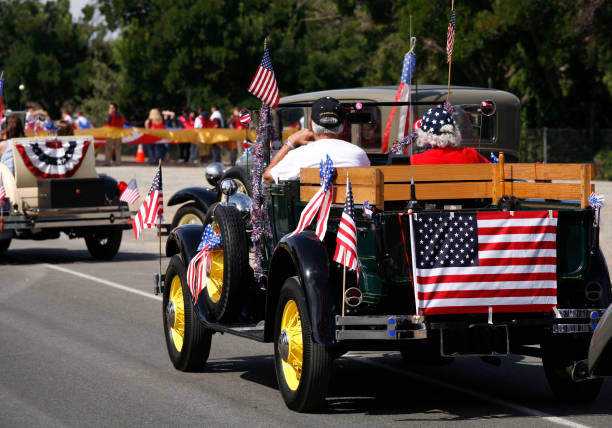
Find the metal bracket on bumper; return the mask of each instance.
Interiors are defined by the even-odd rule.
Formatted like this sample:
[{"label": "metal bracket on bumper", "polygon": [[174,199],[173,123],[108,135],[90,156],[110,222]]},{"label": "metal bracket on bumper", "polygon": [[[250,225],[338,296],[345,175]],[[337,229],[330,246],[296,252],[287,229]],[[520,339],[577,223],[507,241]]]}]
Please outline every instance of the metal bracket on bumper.
[{"label": "metal bracket on bumper", "polygon": [[343,316],[337,315],[335,319],[336,327],[336,341],[351,340],[392,340],[423,339],[427,338],[427,331],[422,317],[415,315],[393,315],[371,316]]},{"label": "metal bracket on bumper", "polygon": [[[600,318],[606,310],[604,309],[557,309],[558,314],[557,321],[552,327],[552,332],[557,334],[572,333],[592,333],[596,328]],[[565,320],[573,322],[563,322],[560,320]]]}]

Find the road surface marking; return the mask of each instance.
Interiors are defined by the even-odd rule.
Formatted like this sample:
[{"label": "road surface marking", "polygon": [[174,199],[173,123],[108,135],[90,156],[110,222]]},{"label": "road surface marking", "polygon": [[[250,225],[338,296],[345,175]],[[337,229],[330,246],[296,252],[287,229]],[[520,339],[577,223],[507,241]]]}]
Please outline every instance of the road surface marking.
[{"label": "road surface marking", "polygon": [[393,372],[406,376],[418,381],[424,382],[455,391],[464,394],[468,394],[477,399],[517,411],[523,414],[540,418],[554,424],[575,428],[591,428],[587,425],[581,424],[564,418],[551,415],[516,403],[492,397],[476,391],[439,380],[420,375],[409,371],[405,371],[377,361],[347,354],[345,357],[352,358],[360,361],[364,363],[386,369]]},{"label": "road surface marking", "polygon": [[106,280],[93,276],[81,273],[80,272],[65,268],[50,264],[44,264],[46,267],[62,272],[74,275],[80,277],[103,284],[107,286],[148,298],[159,301],[162,301],[162,297],[154,295],[152,292],[148,293],[134,288],[129,287],[110,281]]}]

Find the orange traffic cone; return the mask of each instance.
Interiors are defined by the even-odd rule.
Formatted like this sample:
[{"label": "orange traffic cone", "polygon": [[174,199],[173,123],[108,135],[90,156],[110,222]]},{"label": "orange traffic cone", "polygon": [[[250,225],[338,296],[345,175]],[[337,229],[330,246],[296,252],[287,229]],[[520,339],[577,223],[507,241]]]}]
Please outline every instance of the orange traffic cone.
[{"label": "orange traffic cone", "polygon": [[136,158],[136,162],[138,163],[142,163],[145,162],[145,155],[142,144],[139,144],[137,148]]}]

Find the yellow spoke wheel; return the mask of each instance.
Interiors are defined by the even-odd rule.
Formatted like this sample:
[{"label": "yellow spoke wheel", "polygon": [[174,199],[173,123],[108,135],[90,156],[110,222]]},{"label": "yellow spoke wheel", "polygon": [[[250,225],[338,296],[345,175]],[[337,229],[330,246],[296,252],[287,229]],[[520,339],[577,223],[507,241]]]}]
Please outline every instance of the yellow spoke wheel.
[{"label": "yellow spoke wheel", "polygon": [[283,358],[282,364],[285,379],[289,388],[295,392],[298,388],[302,372],[303,358],[303,349],[302,326],[298,308],[294,300],[290,300],[286,304],[283,312],[281,324],[281,336],[286,342],[287,349],[286,362]]},{"label": "yellow spoke wheel", "polygon": [[180,276],[177,274],[172,278],[169,297],[169,304],[167,307],[167,312],[172,311],[169,315],[169,322],[173,322],[169,327],[171,331],[172,340],[176,349],[180,352],[182,350],[185,331],[185,316],[184,299]]},{"label": "yellow spoke wheel", "polygon": [[208,273],[206,280],[206,290],[210,299],[213,303],[217,303],[220,301],[223,289],[224,269],[224,254],[223,249],[214,249],[211,253],[210,257],[208,261],[209,265],[206,269]]},{"label": "yellow spoke wheel", "polygon": [[194,214],[190,213],[182,216],[178,222],[178,226],[184,225],[187,224],[202,224],[202,222],[201,218]]}]

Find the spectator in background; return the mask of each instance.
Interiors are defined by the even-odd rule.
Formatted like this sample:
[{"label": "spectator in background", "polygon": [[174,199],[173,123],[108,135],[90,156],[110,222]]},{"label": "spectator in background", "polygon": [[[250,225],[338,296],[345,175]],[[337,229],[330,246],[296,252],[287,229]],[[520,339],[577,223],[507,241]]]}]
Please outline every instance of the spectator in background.
[{"label": "spectator in background", "polygon": [[[116,165],[121,165],[121,158],[122,140],[120,136],[119,138],[107,138],[105,152],[105,165],[110,165],[113,153],[115,156]],[[118,107],[116,103],[110,103],[109,107],[107,120],[105,126],[108,127],[112,127],[123,128],[125,121],[123,116],[118,111]]]},{"label": "spectator in background", "polygon": [[[147,144],[147,150],[150,164],[157,164],[164,159],[166,151],[165,150],[164,144]],[[148,118],[145,122],[145,128],[150,129],[166,129],[161,113],[158,109],[151,109]]]},{"label": "spectator in background", "polygon": [[73,119],[71,113],[71,111],[67,108],[62,108],[61,111],[62,120],[63,120],[68,123],[72,126],[73,124]]},{"label": "spectator in background", "polygon": [[62,119],[55,122],[55,127],[57,130],[56,135],[59,136],[70,136],[74,135],[74,130],[72,125],[68,122]]},{"label": "spectator in background", "polygon": [[[190,112],[186,109],[183,109],[181,114],[178,119],[179,119],[179,123],[183,129],[194,129],[194,118],[190,115],[194,112]],[[179,162],[189,162],[191,143],[179,143]]]},{"label": "spectator in background", "polygon": [[[239,119],[240,115],[240,111],[236,106],[233,110],[232,116],[228,122],[229,128],[239,130],[246,130],[247,126],[241,123]],[[242,154],[242,145],[239,141],[235,141],[236,147],[231,149],[230,158],[232,164],[235,164],[235,162],[239,153]],[[246,138],[246,131],[245,133],[245,140]]]},{"label": "spectator in background", "polygon": [[[207,115],[202,107],[198,107],[198,115],[195,119],[194,124],[194,129],[211,128],[211,122]],[[196,144],[192,144],[190,151],[190,156],[189,161],[194,163],[198,163],[200,159],[200,143]],[[209,151],[209,145],[204,145],[202,152],[204,156],[208,155]]]},{"label": "spectator in background", "polygon": [[[213,122],[211,127],[216,128],[224,128],[225,126],[224,120],[222,114],[217,108],[214,104],[211,108],[211,113],[210,120]],[[213,162],[221,162],[221,148],[218,144],[214,144],[211,149],[213,157]]]},{"label": "spectator in background", "polygon": [[13,150],[12,146],[7,140],[14,138],[22,138],[26,136],[23,125],[19,117],[15,115],[10,115],[6,121],[6,140],[0,142],[0,162],[4,164],[12,173],[14,176],[14,167]]},{"label": "spectator in background", "polygon": [[82,110],[79,109],[77,113],[77,117],[76,122],[77,129],[88,129],[92,128],[92,126],[91,122],[88,118],[84,116]]}]

